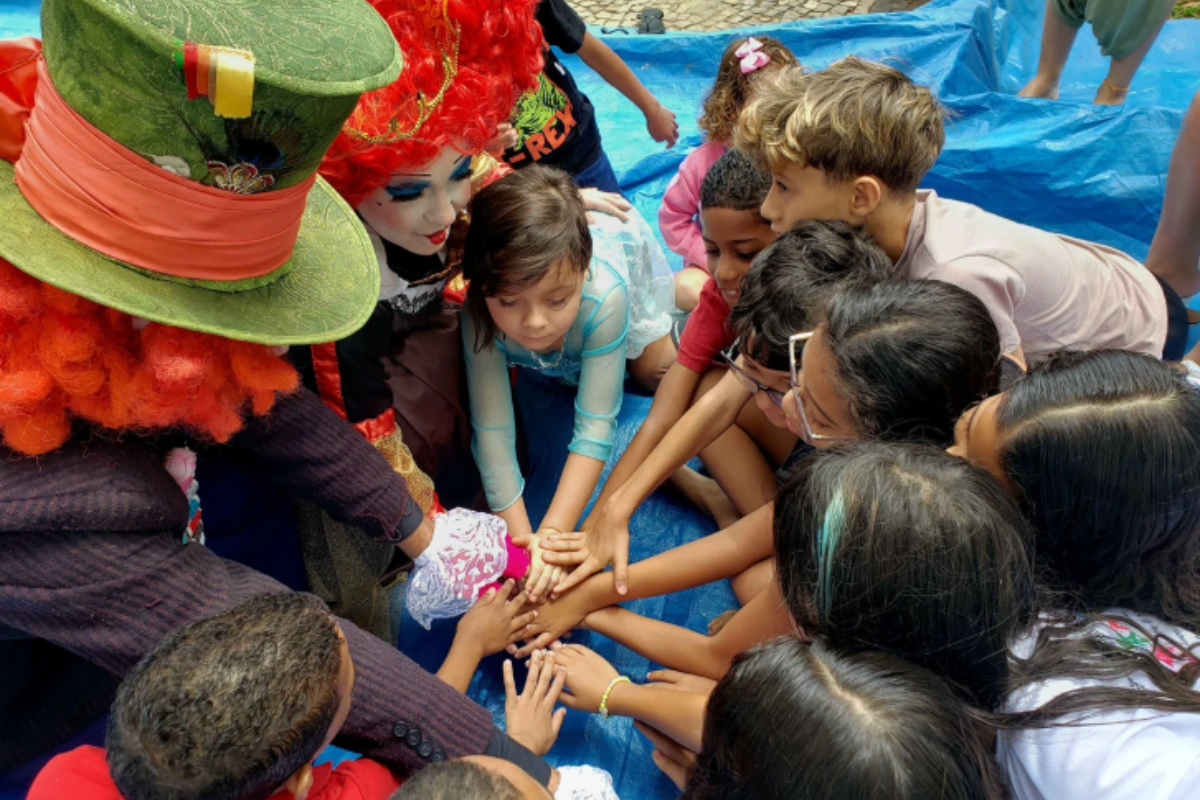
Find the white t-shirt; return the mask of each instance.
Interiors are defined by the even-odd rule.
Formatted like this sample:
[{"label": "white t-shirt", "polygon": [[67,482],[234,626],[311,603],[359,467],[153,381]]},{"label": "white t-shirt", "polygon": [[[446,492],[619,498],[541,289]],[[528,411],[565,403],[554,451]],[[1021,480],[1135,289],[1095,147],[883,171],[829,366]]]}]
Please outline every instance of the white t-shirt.
[{"label": "white t-shirt", "polygon": [[604,770],[589,766],[574,766],[558,767],[560,782],[554,796],[554,800],[619,800],[613,786],[611,776]]},{"label": "white t-shirt", "polygon": [[[1104,713],[1079,726],[999,732],[996,757],[1009,776],[1013,800],[1193,800],[1200,797],[1200,714],[1164,713],[1145,709]],[[1025,711],[1038,708],[1061,694],[1086,685],[1151,689],[1154,685],[1142,672],[1118,681],[1077,681],[1058,678],[1030,686],[1008,699],[1006,711]],[[1115,619],[1094,625],[1087,634],[1111,639],[1116,646],[1153,652],[1160,662],[1178,672],[1192,656],[1153,649],[1153,643]],[[1114,608],[1109,614],[1133,620],[1152,633],[1165,635],[1188,648],[1195,644],[1200,637],[1150,617]],[[1022,638],[1013,647],[1014,654],[1025,659],[1032,651],[1037,633]]]}]

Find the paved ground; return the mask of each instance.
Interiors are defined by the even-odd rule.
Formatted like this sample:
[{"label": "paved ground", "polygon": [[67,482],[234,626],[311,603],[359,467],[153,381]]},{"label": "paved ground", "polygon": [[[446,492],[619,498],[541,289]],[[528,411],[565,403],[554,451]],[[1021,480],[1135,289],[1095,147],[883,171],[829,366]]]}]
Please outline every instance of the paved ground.
[{"label": "paved ground", "polygon": [[668,30],[687,30],[710,31],[757,24],[772,24],[817,17],[840,16],[878,11],[894,11],[910,9],[924,4],[928,0],[571,0],[572,5],[588,23],[608,27],[622,27],[636,32],[639,12],[646,7],[661,9]]}]

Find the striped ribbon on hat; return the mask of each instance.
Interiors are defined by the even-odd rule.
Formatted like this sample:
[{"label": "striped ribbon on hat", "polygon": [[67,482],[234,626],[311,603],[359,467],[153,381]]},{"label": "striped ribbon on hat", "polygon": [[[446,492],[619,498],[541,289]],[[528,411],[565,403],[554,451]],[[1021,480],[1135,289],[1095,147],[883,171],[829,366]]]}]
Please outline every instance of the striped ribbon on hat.
[{"label": "striped ribbon on hat", "polygon": [[210,99],[218,116],[229,118],[245,118],[251,115],[254,83],[255,63],[253,52],[175,40],[175,65],[182,71],[188,94],[188,99],[192,100],[202,96]]}]

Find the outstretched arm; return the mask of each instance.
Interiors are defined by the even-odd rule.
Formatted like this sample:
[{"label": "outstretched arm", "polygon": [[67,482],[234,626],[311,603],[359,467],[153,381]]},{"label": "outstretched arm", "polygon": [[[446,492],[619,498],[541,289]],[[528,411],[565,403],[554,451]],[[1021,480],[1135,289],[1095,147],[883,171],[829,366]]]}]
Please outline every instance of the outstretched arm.
[{"label": "outstretched arm", "polygon": [[498,589],[489,589],[459,620],[451,648],[437,674],[439,679],[465,695],[482,659],[503,650],[521,637],[527,624],[537,616],[537,611],[522,612],[526,605],[527,597],[524,592],[515,593],[515,581],[508,580]]},{"label": "outstretched arm", "polygon": [[586,627],[629,647],[640,654],[664,666],[718,680],[727,672],[734,656],[748,648],[771,637],[795,631],[795,627],[777,587],[773,585],[753,599],[732,618],[719,633],[711,637],[660,621],[643,617],[620,607],[612,607],[589,614],[585,621]]},{"label": "outstretched arm", "polygon": [[648,131],[656,142],[666,142],[667,147],[673,147],[678,139],[678,127],[674,113],[662,106],[655,96],[645,87],[628,66],[608,45],[587,32],[578,51],[579,57],[608,83],[636,105],[646,118]]},{"label": "outstretched arm", "polygon": [[699,749],[705,709],[711,690],[711,684],[698,691],[674,687],[671,683],[638,684],[627,681],[614,681],[620,677],[616,669],[597,653],[580,645],[569,645],[554,650],[555,664],[565,668],[567,692],[559,697],[560,702],[571,708],[597,714],[602,701],[608,714],[629,717],[646,723],[690,747]]},{"label": "outstretched arm", "polygon": [[624,486],[686,412],[702,376],[676,362],[668,370],[655,393],[649,413],[632,440],[611,472],[591,513],[582,525],[585,530],[600,515],[600,511],[616,491]]},{"label": "outstretched arm", "polygon": [[[624,596],[618,594],[611,578],[606,574],[595,575],[574,590],[542,607],[538,617],[528,627],[529,642],[516,655],[523,656],[548,644],[579,625],[588,614],[624,600],[664,595],[737,575],[773,554],[773,504],[767,504],[728,528],[632,565],[629,572],[630,591]],[[582,534],[565,534],[565,538]]]},{"label": "outstretched arm", "polygon": [[592,515],[586,523],[582,542],[558,543],[554,540],[547,542],[547,550],[558,550],[556,557],[547,552],[548,562],[562,565],[579,564],[575,571],[554,590],[560,595],[611,563],[614,567],[614,579],[617,592],[624,596],[628,589],[628,522],[637,507],[676,470],[727,430],[749,398],[749,394],[733,376],[727,374],[685,414],[650,452],[621,487],[614,490],[597,514]]}]

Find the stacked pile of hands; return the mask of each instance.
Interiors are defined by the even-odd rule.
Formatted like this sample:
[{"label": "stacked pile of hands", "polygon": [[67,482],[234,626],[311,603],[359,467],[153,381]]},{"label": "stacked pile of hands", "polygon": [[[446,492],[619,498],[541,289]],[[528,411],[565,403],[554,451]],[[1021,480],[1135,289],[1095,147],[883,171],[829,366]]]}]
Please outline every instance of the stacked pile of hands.
[{"label": "stacked pile of hands", "polygon": [[[701,743],[703,709],[717,682],[669,670],[650,672],[644,685],[621,680],[618,671],[600,655],[583,645],[562,643],[558,638],[573,628],[586,628],[592,615],[603,615],[611,609],[591,611],[584,593],[571,593],[535,604],[528,598],[536,562],[520,591],[512,580],[482,596],[459,621],[452,653],[459,647],[468,649],[467,664],[477,664],[482,657],[503,651],[525,659],[529,670],[524,689],[517,693],[511,659],[503,663],[506,696],[506,729],[509,736],[539,755],[546,754],[557,738],[566,710],[555,705],[590,713],[635,717],[635,727],[652,742],[654,763],[682,790]],[[651,708],[672,721],[668,733],[643,721]],[[664,701],[663,691],[676,695],[678,707]]]}]

